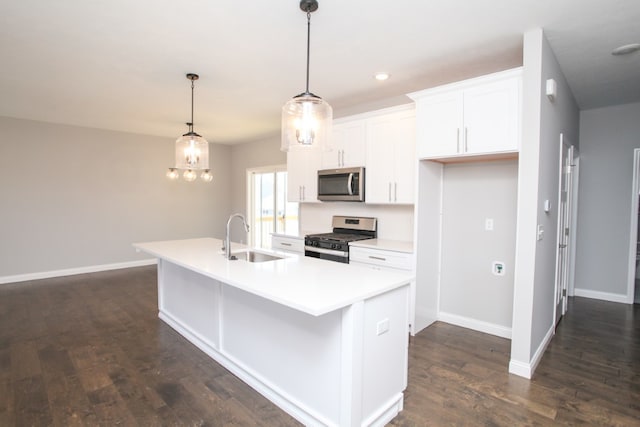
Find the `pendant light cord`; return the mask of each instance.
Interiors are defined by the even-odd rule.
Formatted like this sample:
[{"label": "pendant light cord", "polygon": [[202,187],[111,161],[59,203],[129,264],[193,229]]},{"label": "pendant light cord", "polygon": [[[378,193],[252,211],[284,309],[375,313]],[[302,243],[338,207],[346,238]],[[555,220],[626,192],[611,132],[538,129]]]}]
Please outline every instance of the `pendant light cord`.
[{"label": "pendant light cord", "polygon": [[306,70],[306,90],[305,94],[309,94],[309,79],[310,57],[310,21],[311,13],[308,9],[307,12],[307,47]]},{"label": "pendant light cord", "polygon": [[190,127],[189,131],[192,132],[193,132],[193,127],[194,123],[193,119],[194,103],[194,81],[195,80],[191,79],[191,89],[192,93],[191,100],[191,122],[189,126]]}]

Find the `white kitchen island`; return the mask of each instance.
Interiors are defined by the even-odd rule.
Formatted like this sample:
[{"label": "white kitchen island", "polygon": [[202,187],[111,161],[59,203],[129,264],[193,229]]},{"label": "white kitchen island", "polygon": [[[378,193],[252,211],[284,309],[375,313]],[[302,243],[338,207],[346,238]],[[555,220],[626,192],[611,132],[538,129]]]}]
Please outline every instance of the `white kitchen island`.
[{"label": "white kitchen island", "polygon": [[221,254],[222,240],[208,238],[134,244],[135,248],[158,258],[158,291],[159,317],[199,348],[288,413],[306,425],[349,426],[384,425],[402,410],[407,378],[409,284],[414,278],[409,274],[381,271],[302,256],[290,255],[283,259],[257,263],[241,260],[228,260]]}]

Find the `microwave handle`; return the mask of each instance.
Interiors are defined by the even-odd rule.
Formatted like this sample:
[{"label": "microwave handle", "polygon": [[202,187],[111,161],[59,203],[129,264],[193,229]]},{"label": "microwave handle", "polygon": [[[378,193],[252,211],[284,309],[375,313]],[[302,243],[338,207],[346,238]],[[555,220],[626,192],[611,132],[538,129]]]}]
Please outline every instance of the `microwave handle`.
[{"label": "microwave handle", "polygon": [[348,194],[352,196],[353,194],[353,178],[354,174],[353,173],[349,173],[347,188],[348,186]]}]

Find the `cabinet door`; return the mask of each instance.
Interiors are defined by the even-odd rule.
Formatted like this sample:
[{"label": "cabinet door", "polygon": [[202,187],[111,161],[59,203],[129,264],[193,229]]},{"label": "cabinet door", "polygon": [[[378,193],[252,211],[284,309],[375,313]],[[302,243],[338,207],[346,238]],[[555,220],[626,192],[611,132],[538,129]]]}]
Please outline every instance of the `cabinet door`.
[{"label": "cabinet door", "polygon": [[365,183],[366,188],[365,193],[365,201],[368,203],[391,203],[393,199],[394,165],[394,143],[395,145],[394,121],[388,117],[378,117],[371,120],[368,127],[368,132],[366,156]]},{"label": "cabinet door", "polygon": [[519,146],[519,78],[513,78],[505,80],[486,84],[465,90],[464,95],[464,152],[469,154],[484,153],[491,153],[505,151],[516,151]]},{"label": "cabinet door", "polygon": [[404,111],[370,119],[368,127],[366,173],[366,203],[413,203],[415,158],[415,111]]},{"label": "cabinet door", "polygon": [[346,167],[359,167],[365,165],[366,133],[366,121],[361,119],[346,122],[333,125],[331,145],[332,149],[322,153],[322,168],[326,169]]},{"label": "cabinet door", "polygon": [[456,155],[461,152],[461,137],[463,112],[462,105],[462,91],[454,91],[422,98],[416,104],[416,110],[417,120],[419,124],[417,135],[417,152],[419,158],[435,158]]},{"label": "cabinet door", "polygon": [[287,200],[291,202],[317,202],[317,172],[320,167],[321,161],[321,156],[320,149],[315,147],[291,147],[287,155]]},{"label": "cabinet door", "polygon": [[396,120],[394,132],[396,136],[394,147],[394,199],[395,203],[410,204],[414,204],[415,174],[417,166],[416,153],[416,122],[415,111],[408,111],[399,114]]}]

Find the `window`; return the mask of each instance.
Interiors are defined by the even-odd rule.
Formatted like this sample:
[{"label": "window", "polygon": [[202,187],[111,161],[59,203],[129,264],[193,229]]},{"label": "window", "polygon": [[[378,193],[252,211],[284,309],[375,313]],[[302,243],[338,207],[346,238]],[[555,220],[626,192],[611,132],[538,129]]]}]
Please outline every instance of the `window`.
[{"label": "window", "polygon": [[249,241],[252,246],[267,248],[271,248],[271,233],[275,232],[279,233],[296,232],[298,228],[298,203],[288,202],[286,197],[287,193],[287,175],[286,166],[275,166],[257,169],[247,170],[248,196],[248,218],[251,229],[249,235]]}]

